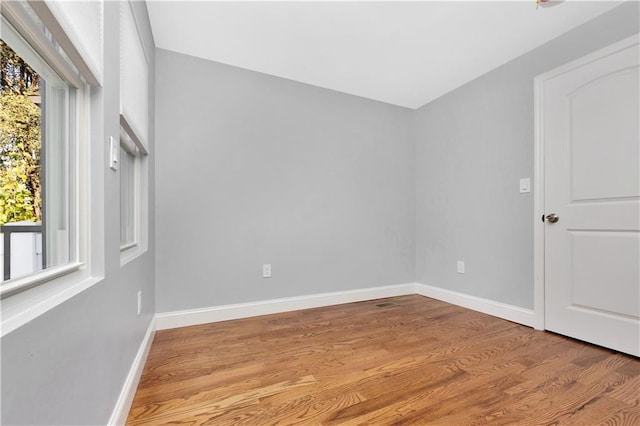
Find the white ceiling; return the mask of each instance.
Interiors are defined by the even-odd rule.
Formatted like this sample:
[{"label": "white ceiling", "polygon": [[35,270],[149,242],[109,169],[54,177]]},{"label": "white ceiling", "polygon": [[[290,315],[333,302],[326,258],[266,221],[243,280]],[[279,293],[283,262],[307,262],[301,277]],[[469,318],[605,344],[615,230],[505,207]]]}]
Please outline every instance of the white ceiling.
[{"label": "white ceiling", "polygon": [[621,3],[612,1],[596,2],[566,1],[551,7],[536,8],[535,0],[499,2],[275,2],[149,1],[148,7],[153,33],[157,47],[376,100],[415,109],[504,63],[601,14]]}]

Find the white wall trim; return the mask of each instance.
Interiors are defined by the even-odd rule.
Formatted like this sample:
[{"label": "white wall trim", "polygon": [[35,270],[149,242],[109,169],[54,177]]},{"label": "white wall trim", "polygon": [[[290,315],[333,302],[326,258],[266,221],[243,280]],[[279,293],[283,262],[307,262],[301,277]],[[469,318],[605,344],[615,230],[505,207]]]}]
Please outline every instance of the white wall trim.
[{"label": "white wall trim", "polygon": [[161,330],[224,321],[292,311],[320,307],[371,300],[388,297],[416,294],[435,299],[504,319],[535,328],[537,324],[534,310],[527,309],[437,287],[429,285],[416,283],[402,284],[319,294],[226,305],[161,313],[156,314],[156,329]]},{"label": "white wall trim", "polygon": [[156,325],[158,330],[188,326],[257,316],[320,307],[405,295],[415,294],[415,283],[402,284],[319,294],[275,299],[245,303],[225,305],[195,309],[160,313],[156,314]]},{"label": "white wall trim", "polygon": [[543,119],[544,91],[544,81],[540,75],[534,79],[534,186],[533,190],[534,200],[534,222],[533,226],[534,232],[533,238],[534,242],[534,307],[535,323],[534,328],[544,330],[545,326],[545,279],[544,275],[545,271],[544,256],[545,232],[545,223],[541,220],[545,213],[544,168],[544,123]]},{"label": "white wall trim", "polygon": [[435,299],[473,310],[503,319],[515,322],[526,326],[535,327],[536,322],[533,310],[523,308],[457,292],[425,284],[415,283],[415,289],[417,294]]},{"label": "white wall trim", "polygon": [[156,329],[156,321],[154,316],[151,321],[132,364],[118,399],[115,406],[108,424],[111,426],[120,426],[125,424],[129,412],[141,377]]}]

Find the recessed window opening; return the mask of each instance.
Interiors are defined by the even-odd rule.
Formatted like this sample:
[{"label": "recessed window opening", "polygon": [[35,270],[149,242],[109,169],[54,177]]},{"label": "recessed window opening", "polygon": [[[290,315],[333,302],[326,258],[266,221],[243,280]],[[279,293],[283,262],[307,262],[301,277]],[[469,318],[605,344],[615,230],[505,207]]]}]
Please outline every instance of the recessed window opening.
[{"label": "recessed window opening", "polygon": [[[78,220],[76,196],[77,175],[76,170],[76,118],[78,91],[77,85],[62,77],[3,16],[0,36],[0,279],[0,290],[3,297],[33,286],[33,282],[26,282],[25,278],[79,263],[78,242]],[[76,71],[52,40],[49,32],[43,31],[43,36],[66,69]]]}]

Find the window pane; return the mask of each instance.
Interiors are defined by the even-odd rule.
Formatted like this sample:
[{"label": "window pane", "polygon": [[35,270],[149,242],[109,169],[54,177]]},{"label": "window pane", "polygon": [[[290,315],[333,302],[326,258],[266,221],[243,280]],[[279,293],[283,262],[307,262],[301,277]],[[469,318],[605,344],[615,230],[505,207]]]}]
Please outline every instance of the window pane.
[{"label": "window pane", "polygon": [[137,222],[135,205],[136,183],[136,157],[121,146],[120,149],[120,241],[123,248],[131,245],[137,243]]},{"label": "window pane", "polygon": [[69,145],[68,130],[70,90],[27,45],[14,34],[7,34],[8,28],[4,26],[0,43],[1,55],[0,72],[1,76],[0,97],[1,119],[0,128],[0,222],[3,237],[10,240],[10,249],[2,254],[2,273],[0,277],[3,281],[32,274],[42,269],[67,264],[70,260],[70,248]]},{"label": "window pane", "polygon": [[69,228],[69,209],[68,178],[67,174],[69,153],[67,147],[66,123],[67,99],[66,90],[47,87],[45,91],[44,115],[45,119],[44,145],[46,154],[44,163],[45,177],[45,213],[44,218],[46,234],[46,266],[49,267],[62,265],[68,263],[70,255],[69,250],[70,233]]}]

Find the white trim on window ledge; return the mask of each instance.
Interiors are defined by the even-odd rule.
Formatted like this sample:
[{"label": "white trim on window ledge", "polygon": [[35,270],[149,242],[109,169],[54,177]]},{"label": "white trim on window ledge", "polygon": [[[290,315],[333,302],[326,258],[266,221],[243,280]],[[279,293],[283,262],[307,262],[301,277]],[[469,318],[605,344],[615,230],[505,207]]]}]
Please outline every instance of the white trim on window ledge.
[{"label": "white trim on window ledge", "polygon": [[120,266],[123,266],[137,258],[148,250],[142,246],[139,242],[134,242],[121,246],[120,251]]},{"label": "white trim on window ledge", "polygon": [[39,272],[40,273],[17,278],[4,282],[0,288],[0,298],[3,299],[14,294],[21,292],[45,282],[79,270],[85,264],[80,262],[77,262],[64,265],[58,267],[48,268]]}]

